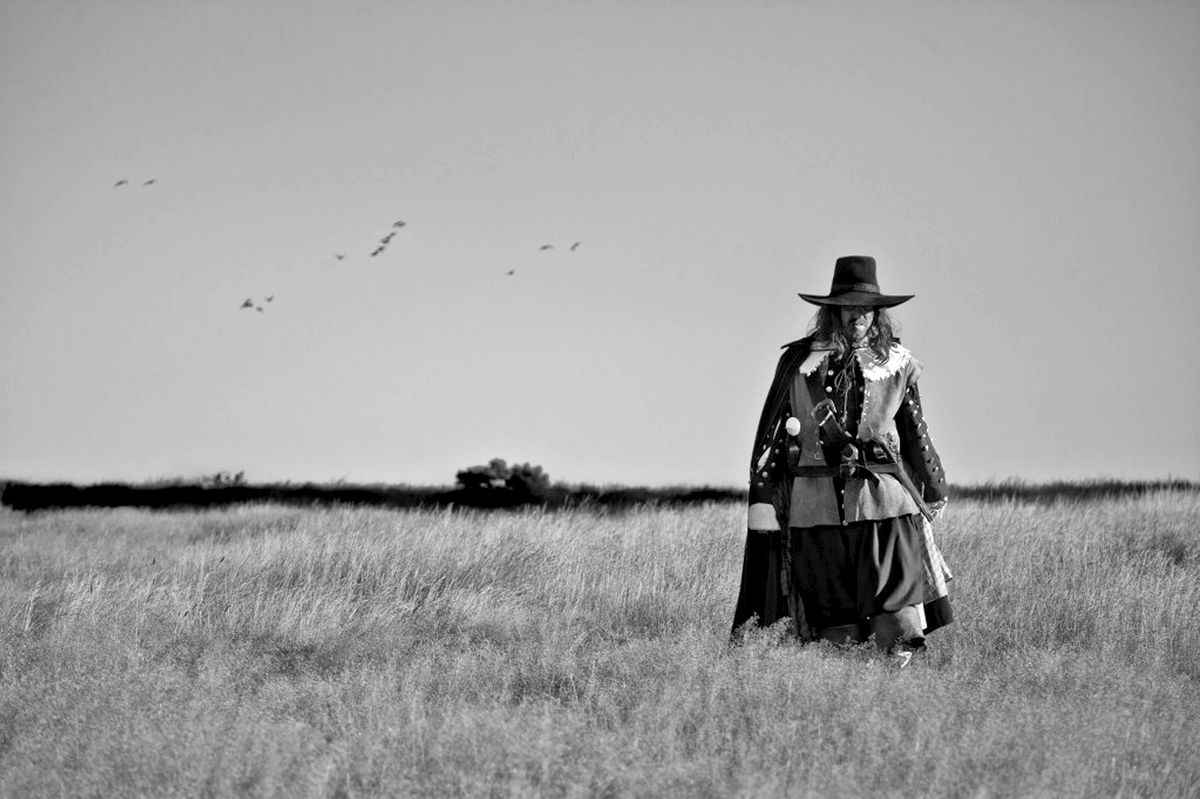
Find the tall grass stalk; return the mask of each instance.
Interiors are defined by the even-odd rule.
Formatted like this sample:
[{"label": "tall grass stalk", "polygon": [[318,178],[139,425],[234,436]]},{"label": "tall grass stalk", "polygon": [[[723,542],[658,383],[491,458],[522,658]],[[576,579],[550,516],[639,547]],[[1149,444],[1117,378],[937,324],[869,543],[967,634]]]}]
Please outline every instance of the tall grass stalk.
[{"label": "tall grass stalk", "polygon": [[727,646],[745,531],[740,505],[641,509],[631,512],[500,513],[289,508],[263,505],[194,513],[122,510],[0,515],[0,796],[713,796],[1185,796],[1200,793],[1200,615],[1200,495],[1165,492],[1119,499],[1051,505],[961,502],[950,507],[939,538],[955,575],[953,599],[958,617],[907,670],[897,671],[868,648],[801,647],[773,630],[758,631],[740,648]]}]

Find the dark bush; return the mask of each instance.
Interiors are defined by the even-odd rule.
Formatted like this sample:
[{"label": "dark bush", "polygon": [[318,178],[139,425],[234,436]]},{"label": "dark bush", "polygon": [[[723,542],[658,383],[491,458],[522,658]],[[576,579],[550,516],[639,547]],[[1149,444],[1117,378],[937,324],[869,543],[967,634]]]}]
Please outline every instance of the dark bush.
[{"label": "dark bush", "polygon": [[456,473],[456,481],[458,485],[467,490],[485,490],[506,488],[511,471],[504,459],[494,458],[486,465],[472,466]]},{"label": "dark bush", "polygon": [[550,478],[541,466],[528,463],[515,464],[510,467],[504,459],[494,458],[486,465],[471,466],[456,473],[456,481],[466,501],[470,502],[473,497],[486,506],[521,504],[544,500],[551,488]]},{"label": "dark bush", "polygon": [[507,480],[506,485],[508,489],[519,496],[534,499],[542,499],[548,494],[551,484],[549,476],[541,466],[525,463],[513,465]]}]

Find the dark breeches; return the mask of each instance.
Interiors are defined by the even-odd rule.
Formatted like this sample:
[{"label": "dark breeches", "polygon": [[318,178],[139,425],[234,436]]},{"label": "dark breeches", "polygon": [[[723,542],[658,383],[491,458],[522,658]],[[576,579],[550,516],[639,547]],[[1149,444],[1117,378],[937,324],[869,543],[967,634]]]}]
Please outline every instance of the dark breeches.
[{"label": "dark breeches", "polygon": [[924,594],[921,557],[922,528],[919,516],[910,516],[857,522],[842,526],[821,526],[791,529],[792,567],[793,584],[802,598],[807,619],[817,636],[835,640],[863,640],[874,630],[880,645],[889,646],[898,638],[908,640],[921,637],[920,615],[913,606],[922,603]]}]

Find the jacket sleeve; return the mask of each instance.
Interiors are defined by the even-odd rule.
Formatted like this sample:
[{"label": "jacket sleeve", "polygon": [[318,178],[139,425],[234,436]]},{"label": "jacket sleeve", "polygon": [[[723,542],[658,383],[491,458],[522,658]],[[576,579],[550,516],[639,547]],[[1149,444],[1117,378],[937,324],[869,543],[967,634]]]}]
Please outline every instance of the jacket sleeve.
[{"label": "jacket sleeve", "polygon": [[781,407],[776,418],[769,421],[763,434],[756,443],[750,471],[750,504],[772,502],[776,488],[785,478],[787,473],[786,433],[784,424],[790,413],[790,405],[785,402]]},{"label": "jacket sleeve", "polygon": [[758,425],[750,464],[748,529],[762,531],[778,530],[785,526],[791,481],[788,477],[785,421],[792,414],[788,397],[788,379],[803,353],[799,348],[789,347],[778,364]]},{"label": "jacket sleeve", "polygon": [[945,473],[925,422],[917,383],[914,379],[908,386],[901,406],[895,417],[899,440],[901,457],[913,480],[921,491],[923,500],[930,503],[947,498],[947,483]]}]

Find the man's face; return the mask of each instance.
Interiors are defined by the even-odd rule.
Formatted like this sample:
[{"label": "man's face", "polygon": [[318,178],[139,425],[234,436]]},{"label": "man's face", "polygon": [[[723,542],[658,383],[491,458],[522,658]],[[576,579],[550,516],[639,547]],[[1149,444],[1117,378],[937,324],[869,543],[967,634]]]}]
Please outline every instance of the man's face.
[{"label": "man's face", "polygon": [[873,308],[864,306],[845,306],[839,308],[840,320],[843,330],[849,339],[856,341],[865,337],[874,320],[875,313]]}]

